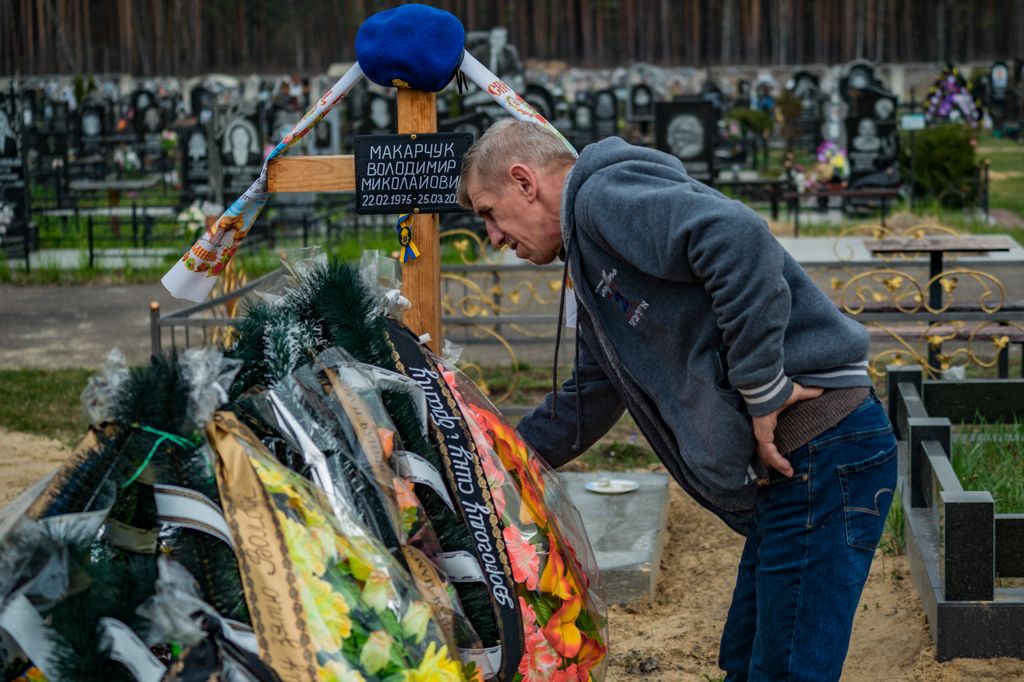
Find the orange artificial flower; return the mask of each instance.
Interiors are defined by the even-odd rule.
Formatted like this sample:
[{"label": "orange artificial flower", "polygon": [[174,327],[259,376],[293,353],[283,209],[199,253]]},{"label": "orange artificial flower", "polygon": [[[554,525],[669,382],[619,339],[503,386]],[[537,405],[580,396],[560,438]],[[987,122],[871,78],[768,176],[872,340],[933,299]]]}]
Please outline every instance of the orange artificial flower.
[{"label": "orange artificial flower", "polygon": [[576,625],[575,622],[579,615],[582,607],[582,599],[577,596],[565,601],[553,615],[548,622],[542,629],[543,634],[557,652],[565,658],[573,658],[581,651],[583,635]]},{"label": "orange artificial flower", "polygon": [[556,540],[552,534],[548,532],[547,537],[549,542],[548,557],[540,579],[539,587],[541,591],[558,597],[563,600],[569,599],[573,593],[573,586],[567,574],[564,560],[560,553]]}]

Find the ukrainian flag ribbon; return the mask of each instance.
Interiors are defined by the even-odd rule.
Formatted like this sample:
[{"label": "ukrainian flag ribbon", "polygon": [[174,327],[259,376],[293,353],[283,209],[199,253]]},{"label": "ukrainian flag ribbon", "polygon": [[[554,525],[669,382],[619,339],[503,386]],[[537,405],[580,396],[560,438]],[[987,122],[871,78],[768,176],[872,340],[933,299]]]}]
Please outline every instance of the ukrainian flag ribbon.
[{"label": "ukrainian flag ribbon", "polygon": [[420,251],[412,240],[412,214],[402,214],[398,219],[396,226],[396,230],[401,248],[400,257],[400,261],[404,263],[414,260],[420,255]]}]

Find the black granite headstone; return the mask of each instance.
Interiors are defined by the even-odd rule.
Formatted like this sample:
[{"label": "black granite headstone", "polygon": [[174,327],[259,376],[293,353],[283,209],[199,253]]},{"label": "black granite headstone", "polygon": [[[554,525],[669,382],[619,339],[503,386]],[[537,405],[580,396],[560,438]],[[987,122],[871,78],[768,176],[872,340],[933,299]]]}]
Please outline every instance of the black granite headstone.
[{"label": "black granite headstone", "polygon": [[542,116],[549,121],[554,121],[557,115],[555,99],[554,95],[545,86],[533,83],[534,84],[528,84],[523,98]]},{"label": "black granite headstone", "polygon": [[371,134],[375,135],[392,134],[397,132],[397,108],[395,100],[370,91],[364,99],[364,109],[361,121],[360,134]]},{"label": "black granite headstone", "polygon": [[898,100],[893,94],[878,88],[850,88],[847,93],[849,105],[846,120],[846,127],[851,187],[888,186],[898,181],[898,173],[892,172],[898,163],[899,141],[897,126],[897,114]]},{"label": "black granite headstone", "polygon": [[191,90],[189,99],[191,115],[196,118],[199,124],[204,125],[210,121],[216,108],[216,94],[202,85],[198,85]]},{"label": "black granite headstone", "polygon": [[792,93],[801,103],[801,112],[799,118],[801,145],[805,150],[815,151],[821,142],[822,113],[821,106],[820,81],[817,76],[807,71],[797,71],[793,77],[789,89]]},{"label": "black granite headstone", "polygon": [[193,194],[203,191],[209,185],[209,144],[205,127],[195,126],[180,131],[179,138],[179,143],[181,147],[182,167],[182,183]]},{"label": "black granite headstone", "polygon": [[596,135],[598,139],[619,135],[618,120],[618,101],[613,89],[604,89],[594,94],[594,126]]},{"label": "black granite headstone", "polygon": [[76,136],[73,141],[76,148],[80,154],[94,154],[102,151],[104,137],[108,134],[110,127],[108,119],[108,109],[100,103],[92,102],[79,107],[77,114]]},{"label": "black granite headstone", "polygon": [[594,108],[590,100],[586,98],[577,98],[577,102],[572,111],[572,120],[571,131],[573,144],[578,150],[595,141],[597,135]]},{"label": "black granite headstone", "polygon": [[1005,102],[1010,87],[1009,68],[1005,62],[996,62],[990,67],[989,78],[991,86],[991,98],[993,102],[1000,104]]},{"label": "black granite headstone", "polygon": [[0,204],[10,206],[13,220],[24,225],[28,217],[27,175],[25,163],[25,151],[22,147],[24,141],[22,137],[23,126],[20,120],[21,113],[17,96],[0,93]]},{"label": "black granite headstone", "polygon": [[717,113],[713,103],[701,97],[690,97],[670,102],[658,102],[655,107],[655,138],[656,148],[671,154],[682,160],[689,174],[700,179],[708,179],[713,178],[715,170],[714,164],[715,158],[714,150],[717,133]]},{"label": "black granite headstone", "polygon": [[226,123],[223,133],[216,145],[221,156],[221,166],[223,174],[223,190],[226,195],[238,195],[245,191],[258,176],[262,167],[262,140],[259,133],[258,117],[254,115],[237,115]]},{"label": "black granite headstone", "polygon": [[627,119],[632,122],[644,122],[653,121],[654,115],[654,106],[655,100],[654,93],[650,86],[645,83],[641,83],[631,86],[627,103]]}]

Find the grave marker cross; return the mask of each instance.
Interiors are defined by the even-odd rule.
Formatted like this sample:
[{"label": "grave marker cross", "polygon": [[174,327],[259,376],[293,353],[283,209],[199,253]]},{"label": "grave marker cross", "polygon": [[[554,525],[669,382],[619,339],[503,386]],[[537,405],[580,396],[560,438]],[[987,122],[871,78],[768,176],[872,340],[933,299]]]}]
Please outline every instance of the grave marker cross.
[{"label": "grave marker cross", "polygon": [[[413,238],[421,248],[420,257],[402,264],[403,295],[413,304],[405,316],[405,322],[417,335],[430,334],[429,347],[438,354],[442,349],[440,290],[440,249],[437,213],[420,213],[413,216]],[[273,192],[354,192],[356,187],[354,155],[335,155],[331,156],[282,156],[270,161],[267,171],[268,191]],[[397,94],[398,134],[421,133],[433,133],[437,131],[437,110],[435,93],[399,88]]]}]

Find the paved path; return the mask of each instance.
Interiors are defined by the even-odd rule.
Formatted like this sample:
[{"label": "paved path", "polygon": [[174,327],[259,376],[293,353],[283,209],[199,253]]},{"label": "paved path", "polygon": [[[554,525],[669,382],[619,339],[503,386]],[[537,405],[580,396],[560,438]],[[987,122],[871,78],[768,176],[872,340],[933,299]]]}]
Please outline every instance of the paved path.
[{"label": "paved path", "polygon": [[112,347],[119,347],[133,363],[142,363],[149,357],[149,301],[158,300],[165,312],[185,306],[185,302],[172,298],[158,282],[151,284],[111,285],[52,287],[0,287],[0,368],[39,367],[98,367]]},{"label": "paved path", "polygon": [[[164,314],[189,305],[170,296],[159,283],[147,284],[62,287],[0,287],[0,368],[37,367],[98,367],[112,347],[118,346],[134,364],[143,362],[149,357],[150,347],[148,303],[153,300],[159,301]],[[850,270],[862,269],[870,259],[857,238],[842,241],[838,246],[835,238],[779,239],[809,271],[819,285],[832,297],[831,281],[837,274],[836,266],[853,266]],[[994,273],[1002,281],[1009,299],[1024,299],[1024,249],[1016,244],[1012,251],[958,261],[959,267],[972,266]],[[517,360],[544,367],[552,361],[553,339],[534,343],[515,344]],[[484,364],[507,363],[511,358],[502,346],[466,345],[462,358]],[[567,366],[572,360],[572,337],[564,338],[560,360]],[[553,313],[554,306],[531,305],[520,312],[531,313]],[[919,260],[915,264],[897,263],[901,270],[924,271],[927,261]],[[538,273],[533,284],[552,299],[546,287],[546,276]],[[969,278],[964,277],[963,297],[971,301]],[[551,329],[531,328],[530,333],[545,334],[555,331]]]}]

